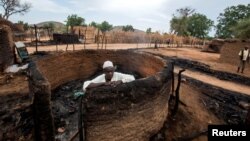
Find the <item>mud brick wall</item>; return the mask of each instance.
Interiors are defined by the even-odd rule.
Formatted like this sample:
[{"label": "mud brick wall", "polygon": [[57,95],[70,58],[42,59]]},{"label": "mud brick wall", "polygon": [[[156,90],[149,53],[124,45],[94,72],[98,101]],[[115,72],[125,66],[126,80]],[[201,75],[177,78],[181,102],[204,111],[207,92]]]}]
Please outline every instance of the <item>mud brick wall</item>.
[{"label": "mud brick wall", "polygon": [[206,51],[216,53],[220,53],[221,49],[225,42],[223,41],[225,40],[221,40],[215,39],[211,41],[208,45],[203,48],[203,51]]},{"label": "mud brick wall", "polygon": [[1,72],[8,66],[13,64],[14,62],[14,48],[13,37],[12,32],[10,27],[5,25],[0,25],[0,38],[1,36],[0,41],[0,72]]},{"label": "mud brick wall", "polygon": [[67,82],[78,79],[87,79],[96,74],[96,72],[101,72],[102,68],[103,62],[107,60],[110,60],[117,66],[118,70],[121,70],[126,73],[130,74],[134,74],[138,73],[142,77],[147,77],[154,74],[159,71],[163,68],[164,64],[161,60],[154,57],[148,55],[135,53],[131,51],[119,50],[121,51],[99,51],[87,50],[85,51],[81,51],[69,53],[66,53],[50,56],[46,58],[42,59],[37,62],[38,67],[43,75],[47,78],[51,85],[52,90],[61,85]]},{"label": "mud brick wall", "polygon": [[[129,83],[125,83],[116,87],[100,87],[87,92],[85,98],[86,112],[84,118],[86,134],[86,139],[89,141],[99,141],[122,140],[126,141],[137,140],[147,140],[161,129],[168,115],[168,103],[170,95],[172,76],[172,66],[167,65],[163,60],[154,57],[150,55],[121,50],[117,51],[106,51],[102,50],[98,51],[88,50],[68,53],[64,53],[50,56],[36,62],[37,68],[50,84],[52,90],[66,82],[77,79],[86,79],[94,75],[98,72],[102,71],[102,65],[105,60],[110,60],[122,70],[125,72],[132,74],[138,74],[144,78],[133,81]],[[49,87],[41,87],[46,89],[45,93],[50,94],[47,90]],[[38,97],[35,97],[36,103],[39,102]],[[41,90],[39,87],[32,90]],[[42,91],[36,94],[42,94]]]},{"label": "mud brick wall", "polygon": [[[238,55],[241,49],[243,49],[245,45],[246,45],[250,46],[250,42],[246,42],[237,41],[233,42],[226,42],[223,46],[221,50],[221,52],[220,61],[224,63],[228,63],[236,65],[240,64],[239,63],[239,55]],[[249,66],[248,62],[247,65],[248,66]]]},{"label": "mud brick wall", "polygon": [[171,86],[171,81],[170,77],[164,81],[157,78],[162,78],[162,76],[157,75],[141,80],[137,80],[130,83],[124,84],[116,88],[101,88],[93,90],[86,94],[87,103],[86,110],[87,110],[85,122],[86,126],[86,137],[88,141],[108,141],[113,140],[132,141],[148,141],[150,137],[157,133],[162,127],[165,121],[168,114],[168,102],[170,94]]},{"label": "mud brick wall", "polygon": [[18,24],[14,24],[11,22],[7,20],[3,19],[0,18],[0,25],[6,25],[10,27],[12,31],[17,32],[23,32],[24,31],[23,26],[23,25]]},{"label": "mud brick wall", "polygon": [[55,140],[55,136],[54,121],[51,110],[51,91],[50,84],[46,78],[40,73],[39,68],[38,70],[36,66],[33,62],[29,64],[29,83],[30,95],[32,96],[33,102],[32,107],[33,113],[34,127],[35,125],[34,136],[34,140],[39,141],[53,141]]}]

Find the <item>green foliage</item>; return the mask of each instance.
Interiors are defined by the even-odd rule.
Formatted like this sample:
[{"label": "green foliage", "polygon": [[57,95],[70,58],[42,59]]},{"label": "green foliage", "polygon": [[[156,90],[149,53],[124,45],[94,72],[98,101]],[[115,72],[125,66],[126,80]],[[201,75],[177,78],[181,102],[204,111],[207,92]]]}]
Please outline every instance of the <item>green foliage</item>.
[{"label": "green foliage", "polygon": [[170,22],[170,28],[171,32],[173,32],[175,34],[182,36],[186,36],[188,35],[187,26],[188,22],[188,18],[186,17],[176,17],[174,16]]},{"label": "green foliage", "polygon": [[105,32],[111,30],[113,26],[106,21],[103,21],[100,25],[99,23],[97,27],[103,32]]},{"label": "green foliage", "polygon": [[149,27],[146,31],[147,34],[150,34],[152,31],[151,27],[150,29]]},{"label": "green foliage", "polygon": [[186,8],[177,9],[177,14],[175,15],[173,15],[173,17],[170,22],[170,28],[171,32],[180,36],[192,36],[200,38],[206,38],[213,25],[213,21],[207,18],[205,15],[197,13],[194,13],[195,10],[188,7],[184,7]]},{"label": "green foliage", "polygon": [[125,25],[127,26],[123,26],[122,29],[122,30],[126,32],[130,31],[134,32],[134,29],[132,25]]},{"label": "green foliage", "polygon": [[55,28],[55,24],[52,22],[48,22],[50,23],[45,24],[43,27],[47,29],[49,35],[50,35],[54,32]]},{"label": "green foliage", "polygon": [[175,10],[177,11],[177,15],[173,15],[173,17],[171,21],[170,22],[170,28],[171,32],[172,32],[178,35],[183,36],[188,36],[189,34],[187,29],[188,25],[188,18],[195,10],[191,8],[187,7],[182,8]]},{"label": "green foliage", "polygon": [[238,21],[243,20],[250,17],[250,4],[246,5],[242,5],[234,6],[229,7],[224,10],[224,13],[220,13],[219,17],[218,18],[218,23],[216,27],[217,27],[216,36],[220,38],[232,38],[233,36],[233,27],[237,25]]},{"label": "green foliage", "polygon": [[93,21],[89,24],[89,25],[97,28],[103,32],[105,32],[110,30],[114,27],[106,21],[104,21],[100,24],[101,23],[97,23]]},{"label": "green foliage", "polygon": [[55,24],[51,22],[48,23],[43,26],[45,28],[49,28],[53,30],[55,29]]},{"label": "green foliage", "polygon": [[180,15],[177,17],[187,17],[194,13],[195,11],[196,10],[189,7],[185,7],[183,8],[177,9],[177,13]]},{"label": "green foliage", "polygon": [[192,15],[193,16],[188,17],[187,28],[187,32],[188,30],[189,35],[194,36],[192,37],[203,38],[201,39],[208,37],[208,34],[211,29],[211,28],[213,25],[213,21],[209,19],[204,15],[202,14],[196,13]]},{"label": "green foliage", "polygon": [[93,21],[88,25],[98,28],[96,27],[98,27],[98,23],[97,23]]},{"label": "green foliage", "polygon": [[249,18],[242,20],[237,23],[237,25],[230,29],[233,31],[233,35],[238,38],[243,39],[250,39],[250,18]]},{"label": "green foliage", "polygon": [[73,15],[69,15],[67,18],[66,22],[66,26],[72,26],[70,27],[76,26],[80,26],[85,25],[85,19],[81,17],[79,17],[75,14],[71,14]]}]

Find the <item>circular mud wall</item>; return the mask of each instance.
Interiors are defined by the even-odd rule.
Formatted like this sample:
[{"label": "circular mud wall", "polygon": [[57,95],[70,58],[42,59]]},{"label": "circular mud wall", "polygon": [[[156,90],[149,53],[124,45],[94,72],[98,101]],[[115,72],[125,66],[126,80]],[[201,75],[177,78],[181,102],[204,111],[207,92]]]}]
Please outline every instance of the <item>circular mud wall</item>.
[{"label": "circular mud wall", "polygon": [[48,80],[51,86],[51,89],[55,89],[56,87],[72,80],[81,79],[87,79],[95,75],[102,70],[102,65],[105,60],[111,60],[123,72],[137,75],[143,78],[127,83],[122,84],[115,87],[106,86],[93,89],[87,92],[84,97],[84,102],[86,113],[84,116],[84,120],[86,135],[86,139],[89,141],[100,141],[121,140],[125,141],[138,140],[142,141],[147,140],[161,129],[168,115],[168,102],[170,95],[172,76],[172,66],[167,66],[162,60],[150,55],[123,50],[117,51],[89,51],[83,51],[59,54],[57,55],[49,56],[37,62],[37,68]]},{"label": "circular mud wall", "polygon": [[111,60],[117,68],[123,72],[131,74],[136,74],[142,77],[146,77],[154,74],[160,71],[164,66],[164,62],[161,60],[149,55],[143,54],[135,53],[131,51],[122,51],[124,50],[116,51],[100,51],[86,50],[88,51],[83,51],[67,53],[63,53],[55,55],[49,56],[38,61],[37,65],[42,74],[47,78],[51,85],[51,88],[54,89],[59,86],[67,82],[78,79],[87,79],[93,76],[102,71],[103,62],[107,60]]}]

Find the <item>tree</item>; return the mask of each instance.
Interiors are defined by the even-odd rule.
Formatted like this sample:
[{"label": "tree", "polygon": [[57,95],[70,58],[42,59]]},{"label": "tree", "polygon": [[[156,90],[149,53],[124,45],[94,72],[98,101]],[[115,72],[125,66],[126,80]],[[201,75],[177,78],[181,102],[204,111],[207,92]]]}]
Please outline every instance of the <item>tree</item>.
[{"label": "tree", "polygon": [[146,31],[147,34],[150,34],[152,31],[151,27],[150,29],[149,27]]},{"label": "tree", "polygon": [[20,0],[0,0],[0,5],[3,9],[4,13],[3,11],[3,14],[1,14],[2,18],[7,19],[12,15],[15,14],[19,13],[19,14],[23,15],[29,11],[31,7],[31,3],[28,3],[26,2],[22,4],[21,5]]},{"label": "tree", "polygon": [[170,28],[171,32],[173,32],[175,34],[182,36],[186,36],[188,35],[187,26],[187,21],[188,23],[187,19],[188,21],[187,17],[177,18],[179,17],[173,17],[171,21],[170,22]]},{"label": "tree", "polygon": [[55,24],[52,22],[50,22],[43,25],[44,28],[49,28],[53,31],[55,28]]},{"label": "tree", "polygon": [[177,13],[179,14],[179,17],[187,17],[194,13],[195,11],[196,10],[189,7],[185,7],[183,8],[177,9]]},{"label": "tree", "polygon": [[98,23],[97,23],[93,21],[88,25],[98,28],[96,27],[98,27]]},{"label": "tree", "polygon": [[47,28],[48,36],[51,37],[53,32],[55,28],[55,24],[52,22],[50,22],[43,25],[43,26],[46,30]]},{"label": "tree", "polygon": [[216,27],[217,28],[216,35],[217,37],[222,38],[231,38],[233,37],[233,33],[232,28],[237,25],[237,22],[241,20],[243,20],[250,17],[250,4],[246,5],[242,5],[234,6],[229,7],[224,10],[224,13],[220,13],[219,17],[218,18],[218,23]]},{"label": "tree", "polygon": [[123,26],[122,29],[123,31],[128,32],[126,31],[130,31],[134,32],[134,29],[132,25],[125,25],[127,26]]},{"label": "tree", "polygon": [[170,28],[171,32],[172,32],[178,35],[183,36],[187,36],[189,34],[187,30],[188,24],[188,18],[195,10],[191,8],[187,7],[184,8],[181,8],[176,10],[177,12],[177,14],[172,16],[174,17],[172,19],[170,22]]},{"label": "tree", "polygon": [[249,18],[242,20],[238,22],[236,26],[234,26],[231,30],[233,31],[233,35],[238,38],[243,39],[250,39],[250,18]]},{"label": "tree", "polygon": [[104,21],[100,24],[98,24],[98,28],[104,33],[107,31],[111,30],[113,26],[106,21]]},{"label": "tree", "polygon": [[213,21],[207,18],[205,15],[197,13],[194,13],[192,16],[188,17],[187,27],[187,31],[189,34],[190,35],[195,37],[205,39],[203,38],[208,37],[208,34],[211,29],[211,28],[213,25]]},{"label": "tree", "polygon": [[66,22],[66,26],[72,26],[70,27],[76,26],[80,26],[85,25],[85,19],[81,17],[79,17],[75,14],[71,14],[73,15],[69,15],[67,18]]},{"label": "tree", "polygon": [[27,22],[25,23],[22,21],[18,21],[18,24],[22,24],[24,28],[24,29],[26,32],[29,28],[29,26]]}]

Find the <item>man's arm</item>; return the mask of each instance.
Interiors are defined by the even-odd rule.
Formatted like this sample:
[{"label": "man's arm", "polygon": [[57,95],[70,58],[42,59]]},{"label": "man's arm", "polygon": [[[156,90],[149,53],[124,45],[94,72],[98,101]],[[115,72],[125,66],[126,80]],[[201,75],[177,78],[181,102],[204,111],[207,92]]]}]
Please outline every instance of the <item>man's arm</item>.
[{"label": "man's arm", "polygon": [[127,83],[135,80],[135,77],[132,75],[120,73],[117,73],[119,78],[119,81],[120,79],[123,83]]},{"label": "man's arm", "polygon": [[87,89],[89,89],[102,86],[106,85],[110,85],[109,82],[105,82],[93,83],[93,82],[89,84],[86,88]]},{"label": "man's arm", "polygon": [[238,55],[239,55],[239,59],[242,60],[243,54],[243,50],[241,50]]},{"label": "man's arm", "polygon": [[104,85],[106,85],[105,80],[105,79],[104,75],[101,75],[99,76],[94,79],[89,81],[85,81],[83,87],[83,91],[86,91],[86,89],[97,87]]}]

